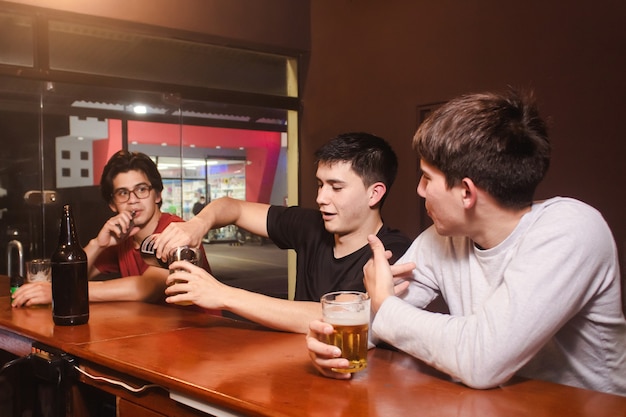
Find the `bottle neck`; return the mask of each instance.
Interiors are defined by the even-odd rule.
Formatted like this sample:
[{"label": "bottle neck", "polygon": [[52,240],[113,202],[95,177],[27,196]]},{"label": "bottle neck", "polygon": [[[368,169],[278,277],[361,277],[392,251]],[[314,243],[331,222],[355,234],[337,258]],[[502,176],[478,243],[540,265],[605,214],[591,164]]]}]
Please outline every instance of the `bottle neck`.
[{"label": "bottle neck", "polygon": [[59,240],[59,245],[65,246],[74,245],[78,244],[75,229],[71,208],[69,205],[65,205],[63,210],[63,214],[60,227]]}]

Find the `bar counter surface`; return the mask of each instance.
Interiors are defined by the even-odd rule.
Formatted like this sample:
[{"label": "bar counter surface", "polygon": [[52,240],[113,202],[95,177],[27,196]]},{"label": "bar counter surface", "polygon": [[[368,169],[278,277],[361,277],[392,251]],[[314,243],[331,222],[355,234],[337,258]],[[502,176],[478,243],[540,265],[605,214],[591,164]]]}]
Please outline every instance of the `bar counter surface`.
[{"label": "bar counter surface", "polygon": [[[32,341],[37,341],[62,350],[76,358],[80,368],[93,374],[123,381],[133,386],[155,384],[159,386],[137,395],[103,382],[94,382],[83,376],[81,381],[125,399],[126,415],[202,415],[195,407],[217,416],[249,415],[254,416],[462,416],[594,416],[626,416],[626,397],[613,395],[534,380],[517,380],[492,390],[475,390],[450,381],[446,376],[401,352],[379,348],[369,351],[368,368],[346,382],[321,377],[310,363],[303,335],[271,331],[252,324],[181,308],[134,302],[91,303],[90,319],[87,325],[65,327],[53,325],[50,308],[11,308],[9,295],[0,298],[0,348],[20,356],[30,354]],[[3,294],[8,294],[8,281],[5,276],[0,281]],[[133,407],[154,410],[155,414],[138,413]],[[178,401],[193,405],[194,409],[179,405]]]}]

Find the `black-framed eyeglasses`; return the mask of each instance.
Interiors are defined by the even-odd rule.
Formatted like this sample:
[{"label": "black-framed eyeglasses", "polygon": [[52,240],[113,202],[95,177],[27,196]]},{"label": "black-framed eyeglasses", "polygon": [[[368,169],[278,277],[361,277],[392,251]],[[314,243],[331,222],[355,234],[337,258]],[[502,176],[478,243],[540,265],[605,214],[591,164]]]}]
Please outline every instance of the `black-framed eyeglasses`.
[{"label": "black-framed eyeglasses", "polygon": [[147,184],[139,184],[131,190],[124,188],[120,188],[114,191],[112,195],[113,200],[117,203],[124,203],[130,200],[130,194],[132,193],[139,199],[144,199],[148,197],[153,187]]}]

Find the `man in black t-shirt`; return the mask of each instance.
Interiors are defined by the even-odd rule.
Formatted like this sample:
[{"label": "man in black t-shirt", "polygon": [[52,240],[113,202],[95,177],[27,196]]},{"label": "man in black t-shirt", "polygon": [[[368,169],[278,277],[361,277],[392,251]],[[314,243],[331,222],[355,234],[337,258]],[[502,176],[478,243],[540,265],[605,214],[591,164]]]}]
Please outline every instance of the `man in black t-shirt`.
[{"label": "man in black t-shirt", "polygon": [[234,224],[257,235],[271,238],[279,248],[296,250],[297,256],[296,292],[294,301],[275,298],[225,285],[206,272],[191,265],[181,265],[182,271],[171,275],[167,283],[180,279],[188,282],[174,284],[166,290],[167,302],[191,301],[203,308],[224,309],[266,326],[281,330],[307,333],[309,321],[321,317],[320,297],[327,292],[342,290],[365,290],[363,283],[363,267],[372,255],[366,236],[375,233],[392,253],[391,263],[401,256],[411,243],[410,239],[399,231],[390,229],[382,223],[381,208],[397,173],[397,156],[385,140],[367,133],[349,133],[337,136],[316,152],[318,191],[316,200],[319,210],[296,207],[284,207],[233,199],[227,197],[214,200],[189,222],[169,225],[156,240],[157,255],[161,256],[173,247],[186,244],[197,246],[208,230]]}]

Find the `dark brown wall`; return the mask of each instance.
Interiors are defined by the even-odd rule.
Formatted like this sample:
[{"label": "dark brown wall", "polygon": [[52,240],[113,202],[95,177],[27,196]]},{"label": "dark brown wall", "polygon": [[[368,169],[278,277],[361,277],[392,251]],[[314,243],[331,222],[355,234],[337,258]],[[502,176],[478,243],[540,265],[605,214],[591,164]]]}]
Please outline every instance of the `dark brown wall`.
[{"label": "dark brown wall", "polygon": [[621,191],[626,176],[624,123],[626,110],[626,32],[623,28],[626,9],[625,1],[601,1],[594,3],[559,1],[502,2],[495,0],[456,1],[390,0],[385,1],[311,0],[311,56],[303,99],[302,142],[302,204],[313,205],[316,186],[311,174],[311,154],[324,141],[342,131],[363,130],[378,134],[390,140],[400,156],[400,173],[383,213],[387,221],[413,235],[417,233],[419,204],[416,196],[416,161],[409,144],[416,127],[416,105],[446,100],[463,93],[502,89],[509,85],[535,88],[542,112],[549,119],[554,150],[551,169],[539,192],[540,198],[556,195],[571,196],[584,200],[600,210],[611,226],[623,259],[626,248],[626,194]]}]

